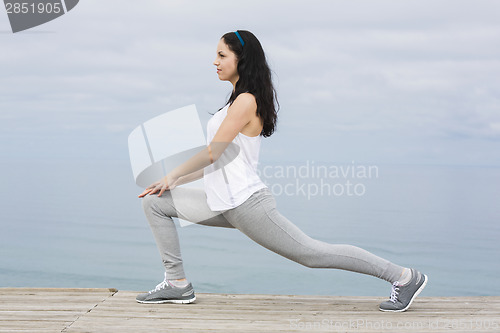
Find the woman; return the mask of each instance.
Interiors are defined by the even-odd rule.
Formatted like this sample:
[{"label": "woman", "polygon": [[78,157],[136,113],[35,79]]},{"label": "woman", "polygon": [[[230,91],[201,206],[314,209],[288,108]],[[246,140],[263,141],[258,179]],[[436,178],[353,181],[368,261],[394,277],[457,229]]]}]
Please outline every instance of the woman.
[{"label": "woman", "polygon": [[[232,82],[233,90],[226,106],[213,116],[207,126],[207,148],[170,172],[161,180],[151,185],[139,196],[143,201],[144,210],[152,230],[166,270],[164,281],[147,293],[136,296],[139,303],[192,303],[195,299],[193,287],[185,278],[177,233],[172,217],[177,217],[203,225],[238,229],[257,243],[289,259],[311,268],[336,268],[371,275],[393,283],[390,299],[380,304],[379,309],[383,311],[406,311],[428,281],[427,276],[415,270],[399,266],[355,246],[340,244],[330,244],[313,239],[306,235],[276,210],[276,202],[269,190],[256,173],[261,138],[270,136],[276,128],[277,114],[277,103],[269,69],[261,44],[251,32],[239,30],[223,35],[217,46],[217,54],[214,62],[220,80]],[[177,186],[203,177],[205,189],[175,188]]]}]

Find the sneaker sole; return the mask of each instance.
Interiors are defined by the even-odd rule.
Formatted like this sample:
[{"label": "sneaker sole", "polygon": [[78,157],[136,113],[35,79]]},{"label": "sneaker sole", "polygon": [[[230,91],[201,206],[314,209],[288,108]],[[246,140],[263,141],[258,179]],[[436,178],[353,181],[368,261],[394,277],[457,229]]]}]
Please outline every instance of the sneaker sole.
[{"label": "sneaker sole", "polygon": [[195,295],[193,298],[184,300],[178,300],[180,299],[174,300],[175,299],[169,300],[150,301],[146,301],[136,300],[138,303],[147,304],[162,304],[166,303],[183,304],[188,304],[194,302],[196,299]]},{"label": "sneaker sole", "polygon": [[385,309],[381,309],[379,306],[379,310],[385,312],[403,312],[407,310],[411,305],[413,301],[421,292],[425,287],[428,281],[428,279],[427,275],[423,274],[422,274],[424,277],[424,281],[420,288],[416,291],[408,304],[405,308],[396,310]]}]

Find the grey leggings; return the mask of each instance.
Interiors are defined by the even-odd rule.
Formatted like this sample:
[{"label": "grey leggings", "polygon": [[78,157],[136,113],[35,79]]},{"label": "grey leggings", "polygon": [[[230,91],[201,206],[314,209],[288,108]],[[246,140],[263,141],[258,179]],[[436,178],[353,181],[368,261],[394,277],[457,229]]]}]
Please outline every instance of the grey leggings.
[{"label": "grey leggings", "polygon": [[284,257],[311,268],[336,268],[370,275],[383,279],[392,283],[398,280],[402,272],[403,268],[360,248],[351,245],[337,244],[330,244],[310,238],[297,227],[277,211],[275,199],[267,187],[257,191],[238,207],[221,212],[211,211],[206,202],[206,195],[202,189],[186,188],[179,187],[166,192],[160,197],[156,195],[148,195],[143,198],[143,207],[153,233],[165,267],[168,279],[181,279],[185,277],[176,227],[171,217],[177,217],[197,224],[238,229],[254,241],[268,249]]}]

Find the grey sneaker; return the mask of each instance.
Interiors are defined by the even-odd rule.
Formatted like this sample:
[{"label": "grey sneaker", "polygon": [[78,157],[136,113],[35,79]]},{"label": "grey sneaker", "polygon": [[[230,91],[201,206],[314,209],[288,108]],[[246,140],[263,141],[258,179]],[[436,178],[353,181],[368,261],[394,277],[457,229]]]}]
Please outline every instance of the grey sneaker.
[{"label": "grey sneaker", "polygon": [[407,310],[410,306],[413,301],[419,293],[423,290],[426,285],[428,281],[428,277],[416,270],[411,269],[412,276],[410,281],[404,285],[399,285],[399,281],[393,282],[390,300],[383,302],[378,306],[381,311],[402,312]]},{"label": "grey sneaker", "polygon": [[166,278],[166,273],[164,281],[157,285],[156,288],[146,293],[141,294],[136,297],[136,301],[140,303],[160,304],[161,303],[176,303],[180,304],[191,303],[195,301],[196,299],[193,287],[190,282],[186,287],[182,288],[174,287],[169,284]]}]

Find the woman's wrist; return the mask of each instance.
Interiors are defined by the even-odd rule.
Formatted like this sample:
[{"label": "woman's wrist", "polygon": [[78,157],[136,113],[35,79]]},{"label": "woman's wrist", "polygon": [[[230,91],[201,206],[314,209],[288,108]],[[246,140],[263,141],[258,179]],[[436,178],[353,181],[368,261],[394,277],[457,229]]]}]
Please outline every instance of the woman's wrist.
[{"label": "woman's wrist", "polygon": [[172,179],[170,175],[171,174],[168,174],[162,178],[163,181],[168,184],[170,179]]},{"label": "woman's wrist", "polygon": [[170,173],[166,175],[163,179],[167,184],[169,181],[176,180],[182,177],[178,175],[175,174],[177,173],[171,172]]}]

